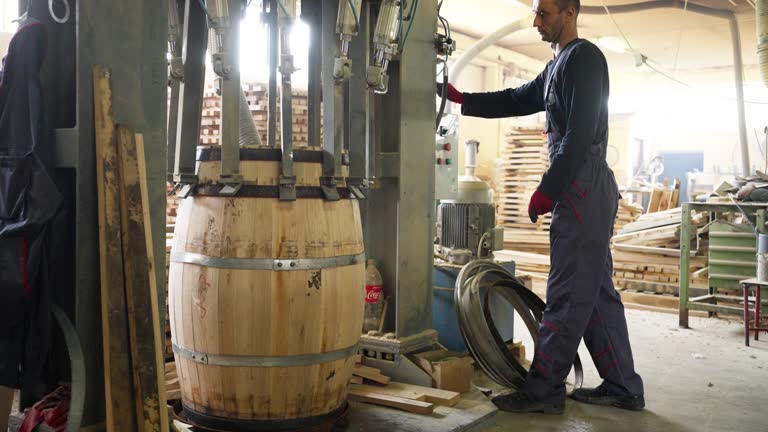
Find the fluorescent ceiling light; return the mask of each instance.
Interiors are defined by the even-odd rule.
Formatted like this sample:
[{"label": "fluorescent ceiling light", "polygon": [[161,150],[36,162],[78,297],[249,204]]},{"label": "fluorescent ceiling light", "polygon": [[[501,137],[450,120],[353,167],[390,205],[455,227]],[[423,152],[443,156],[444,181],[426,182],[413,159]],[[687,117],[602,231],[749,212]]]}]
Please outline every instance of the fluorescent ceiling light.
[{"label": "fluorescent ceiling light", "polygon": [[594,42],[601,47],[613,52],[620,54],[624,54],[629,48],[626,42],[622,38],[607,36],[609,37],[597,37]]}]

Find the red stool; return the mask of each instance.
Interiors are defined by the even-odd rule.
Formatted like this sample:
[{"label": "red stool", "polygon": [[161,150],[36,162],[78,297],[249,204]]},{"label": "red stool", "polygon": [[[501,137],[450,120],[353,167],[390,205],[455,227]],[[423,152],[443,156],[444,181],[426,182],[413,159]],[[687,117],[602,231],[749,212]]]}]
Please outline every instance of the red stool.
[{"label": "red stool", "polygon": [[[754,339],[758,340],[760,331],[764,331],[768,332],[768,327],[760,327],[760,321],[761,315],[760,311],[761,301],[761,292],[763,288],[768,288],[768,282],[761,282],[754,278],[740,281],[743,290],[744,306],[745,345],[749,347],[749,335],[751,331],[754,331]],[[750,327],[749,304],[749,293],[750,289],[754,289],[755,293],[754,320],[754,327]]]}]

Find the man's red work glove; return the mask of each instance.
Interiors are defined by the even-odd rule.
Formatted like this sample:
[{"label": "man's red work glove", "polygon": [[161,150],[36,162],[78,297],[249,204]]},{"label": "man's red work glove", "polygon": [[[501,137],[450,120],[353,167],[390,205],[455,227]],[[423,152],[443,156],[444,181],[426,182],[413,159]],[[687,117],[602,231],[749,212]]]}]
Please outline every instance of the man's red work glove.
[{"label": "man's red work glove", "polygon": [[[463,104],[464,100],[464,94],[456,89],[452,84],[448,83],[447,86],[447,93],[446,97],[449,101],[460,104]],[[441,97],[443,93],[444,87],[443,83],[437,82],[437,95]]]},{"label": "man's red work glove", "polygon": [[553,208],[553,201],[537,189],[533,194],[530,200],[529,205],[528,211],[530,219],[534,224],[537,220],[539,215],[542,215],[551,212]]}]

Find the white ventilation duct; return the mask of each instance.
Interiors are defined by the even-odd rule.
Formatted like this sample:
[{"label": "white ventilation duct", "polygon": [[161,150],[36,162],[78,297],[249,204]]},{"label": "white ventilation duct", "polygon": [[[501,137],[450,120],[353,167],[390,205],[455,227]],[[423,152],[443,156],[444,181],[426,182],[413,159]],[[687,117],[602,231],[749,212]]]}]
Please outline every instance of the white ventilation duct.
[{"label": "white ventilation duct", "polygon": [[768,0],[757,0],[756,9],[756,25],[758,46],[757,50],[759,67],[764,86],[768,86]]},{"label": "white ventilation duct", "polygon": [[456,84],[458,77],[464,69],[476,56],[487,48],[510,34],[523,29],[531,28],[532,24],[532,19],[527,17],[505,25],[480,39],[459,57],[456,62],[452,65],[449,78],[449,82]]}]

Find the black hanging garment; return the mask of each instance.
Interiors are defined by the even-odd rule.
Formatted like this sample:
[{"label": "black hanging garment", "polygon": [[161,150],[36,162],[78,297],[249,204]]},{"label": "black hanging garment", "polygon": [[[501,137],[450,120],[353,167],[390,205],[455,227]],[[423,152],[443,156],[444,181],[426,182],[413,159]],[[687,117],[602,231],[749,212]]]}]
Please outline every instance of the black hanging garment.
[{"label": "black hanging garment", "polygon": [[35,386],[41,381],[50,343],[51,314],[47,248],[50,223],[61,207],[62,198],[51,176],[54,151],[52,135],[46,120],[42,90],[39,74],[45,54],[47,42],[45,26],[34,20],[27,20],[12,38],[0,75],[0,385],[13,388]]}]

